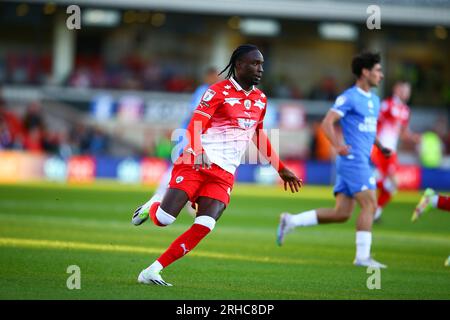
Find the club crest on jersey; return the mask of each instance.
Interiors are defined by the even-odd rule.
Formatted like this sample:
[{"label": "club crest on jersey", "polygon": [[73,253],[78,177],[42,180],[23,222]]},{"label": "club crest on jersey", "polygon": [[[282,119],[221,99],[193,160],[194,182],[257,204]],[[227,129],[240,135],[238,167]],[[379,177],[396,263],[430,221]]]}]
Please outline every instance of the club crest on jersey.
[{"label": "club crest on jersey", "polygon": [[211,100],[214,96],[217,93],[211,89],[207,89],[207,90],[204,94],[202,100],[203,101],[207,102],[211,101]]},{"label": "club crest on jersey", "polygon": [[346,100],[345,96],[342,96],[342,95],[338,97],[335,102],[335,107],[338,107],[344,104]]},{"label": "club crest on jersey", "polygon": [[251,101],[249,100],[245,100],[244,102],[244,106],[248,111],[251,107]]},{"label": "club crest on jersey", "polygon": [[256,122],[256,120],[242,118],[238,118],[238,123],[240,127],[244,129],[248,129],[252,127]]},{"label": "club crest on jersey", "polygon": [[183,176],[179,176],[175,178],[177,179],[175,181],[177,184],[183,181],[184,179],[184,177]]}]

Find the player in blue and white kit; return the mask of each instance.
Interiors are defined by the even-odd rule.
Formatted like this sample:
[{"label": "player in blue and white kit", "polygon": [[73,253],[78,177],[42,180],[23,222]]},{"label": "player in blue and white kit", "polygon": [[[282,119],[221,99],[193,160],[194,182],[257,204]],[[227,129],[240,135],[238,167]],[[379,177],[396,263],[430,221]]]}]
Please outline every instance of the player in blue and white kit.
[{"label": "player in blue and white kit", "polygon": [[[338,153],[336,161],[337,176],[334,191],[336,198],[335,208],[323,208],[308,211],[294,215],[287,213],[281,213],[277,236],[278,245],[282,245],[285,235],[300,226],[310,226],[320,224],[345,222],[351,217],[356,201],[361,208],[356,227],[356,255],[354,265],[385,268],[386,266],[374,260],[370,254],[372,238],[371,229],[377,204],[376,199],[376,182],[370,162],[370,155],[372,147],[375,143],[386,156],[390,156],[390,150],[381,146],[376,139],[377,121],[380,109],[380,99],[371,91],[371,87],[377,87],[383,77],[379,54],[367,53],[358,54],[352,61],[352,70],[357,79],[355,85],[347,90],[337,98],[334,105],[329,111],[322,122],[322,127],[328,139]],[[342,129],[344,142],[339,141],[333,125],[339,120]]]}]

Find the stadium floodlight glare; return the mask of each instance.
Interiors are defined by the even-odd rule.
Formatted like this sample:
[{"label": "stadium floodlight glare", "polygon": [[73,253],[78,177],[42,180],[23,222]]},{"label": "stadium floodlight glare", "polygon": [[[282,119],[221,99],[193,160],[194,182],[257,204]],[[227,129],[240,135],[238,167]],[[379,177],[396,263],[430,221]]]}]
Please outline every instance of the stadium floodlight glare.
[{"label": "stadium floodlight glare", "polygon": [[350,24],[344,23],[320,23],[319,26],[319,33],[322,38],[330,40],[335,40],[354,41],[358,38],[358,31],[356,27]]},{"label": "stadium floodlight glare", "polygon": [[270,19],[252,19],[242,19],[239,26],[242,33],[246,35],[269,36],[277,36],[281,30],[280,25],[278,21]]},{"label": "stadium floodlight glare", "polygon": [[121,19],[121,16],[119,12],[115,10],[93,9],[84,9],[82,15],[82,24],[86,26],[94,26],[113,27],[118,25]]}]

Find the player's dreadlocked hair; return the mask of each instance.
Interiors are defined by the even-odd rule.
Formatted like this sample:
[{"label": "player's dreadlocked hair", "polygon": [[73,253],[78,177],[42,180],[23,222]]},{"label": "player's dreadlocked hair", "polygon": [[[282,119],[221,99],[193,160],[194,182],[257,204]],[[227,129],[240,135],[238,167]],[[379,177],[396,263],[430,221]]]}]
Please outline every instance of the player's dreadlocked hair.
[{"label": "player's dreadlocked hair", "polygon": [[245,44],[236,48],[232,54],[230,60],[228,64],[219,74],[220,75],[226,71],[228,70],[228,72],[225,79],[229,79],[232,75],[234,78],[235,74],[235,67],[236,61],[240,59],[243,55],[247,53],[259,49],[254,45],[249,44]]}]

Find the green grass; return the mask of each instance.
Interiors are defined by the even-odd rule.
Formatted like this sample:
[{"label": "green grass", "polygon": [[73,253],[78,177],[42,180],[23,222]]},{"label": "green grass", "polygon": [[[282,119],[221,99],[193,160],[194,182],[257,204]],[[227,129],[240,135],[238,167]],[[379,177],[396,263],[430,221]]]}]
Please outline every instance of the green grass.
[{"label": "green grass", "polygon": [[[231,203],[214,230],[192,253],[167,268],[163,274],[165,280],[174,284],[172,288],[138,285],[135,279],[141,270],[156,259],[175,238],[190,226],[192,218],[183,211],[174,225],[160,229],[149,223],[136,228],[130,224],[130,214],[136,206],[147,199],[151,191],[142,186],[128,186],[105,181],[91,186],[71,186],[48,183],[0,186],[0,299],[257,299],[450,299],[450,268],[444,266],[444,261],[450,253],[450,214],[435,210],[426,215],[416,224],[410,223],[411,212],[420,196],[416,192],[399,193],[383,214],[383,222],[374,226],[372,251],[376,258],[390,267],[381,271],[381,290],[369,290],[366,286],[368,275],[366,269],[353,266],[356,210],[352,219],[346,223],[298,229],[287,237],[286,244],[280,248],[275,245],[275,234],[279,213],[283,211],[298,212],[312,208],[332,206],[334,202],[330,188],[306,186],[298,195],[283,192],[281,187],[238,185],[234,189]],[[70,275],[65,271],[69,265],[78,265],[81,270],[81,290],[68,290],[65,282]]]}]

